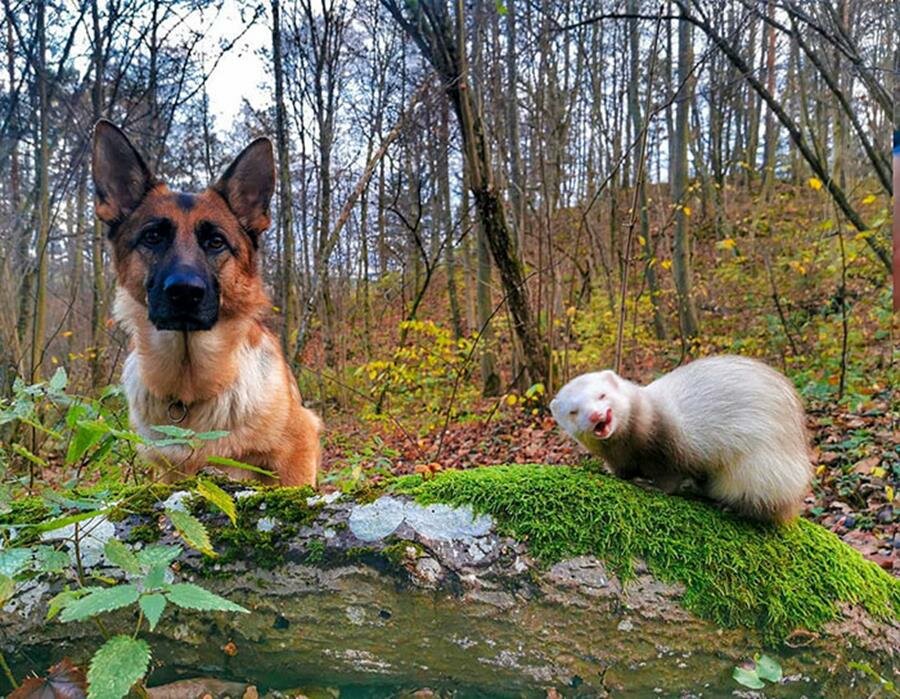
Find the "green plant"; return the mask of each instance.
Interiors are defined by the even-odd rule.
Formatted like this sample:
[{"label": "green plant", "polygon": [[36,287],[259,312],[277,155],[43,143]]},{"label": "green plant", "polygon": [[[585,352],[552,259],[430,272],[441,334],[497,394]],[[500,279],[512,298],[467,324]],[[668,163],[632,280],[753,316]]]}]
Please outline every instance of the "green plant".
[{"label": "green plant", "polygon": [[[92,620],[102,614],[137,605],[138,619],[132,634],[110,634],[98,623],[106,639],[93,655],[87,677],[89,699],[118,699],[146,675],[152,650],[139,635],[146,625],[152,632],[168,604],[192,610],[247,612],[241,607],[192,583],[173,583],[168,572],[173,561],[183,552],[181,547],[151,545],[136,553],[113,536],[104,543],[106,561],[119,569],[124,580],[112,585],[95,585],[110,579],[94,579],[82,564],[83,543],[109,518],[156,497],[160,485],[150,480],[126,490],[103,476],[118,469],[118,460],[134,456],[134,446],[160,447],[174,445],[193,448],[228,435],[220,431],[199,433],[169,424],[153,428],[161,437],[150,440],[122,426],[120,416],[107,403],[119,394],[110,388],[94,401],[65,393],[67,378],[62,368],[47,382],[29,386],[17,380],[12,398],[0,404],[0,426],[5,426],[14,437],[0,446],[4,465],[18,460],[29,467],[28,486],[35,485],[34,467],[48,467],[50,460],[61,463],[71,476],[57,489],[46,488],[26,497],[25,481],[9,476],[0,492],[0,607],[16,595],[16,583],[38,576],[60,577],[66,588],[49,602],[48,620],[58,617],[63,623]],[[186,544],[211,558],[215,555],[206,526],[190,512],[173,505],[164,514]],[[238,512],[232,496],[211,480],[202,477],[184,486],[191,498],[199,498],[223,512],[234,526]],[[14,687],[17,683],[1,653],[0,668]],[[43,537],[55,531],[60,540],[56,545],[43,544]],[[96,480],[89,488],[78,485],[84,478]],[[256,469],[230,459],[226,465]],[[15,473],[15,465],[7,465],[8,472]]]},{"label": "green plant", "polygon": [[58,614],[62,622],[84,621],[115,610],[137,605],[139,610],[136,627],[131,635],[120,634],[111,637],[94,653],[88,674],[89,699],[118,699],[126,694],[132,685],[142,679],[148,669],[151,651],[146,641],[137,637],[145,622],[151,631],[155,628],[168,604],[191,610],[247,612],[243,607],[191,583],[172,583],[167,581],[169,566],[183,551],[177,546],[151,546],[135,553],[117,539],[110,539],[105,546],[105,556],[109,563],[119,568],[132,582],[124,582],[108,587],[84,587],[75,592],[64,591],[51,600],[48,619]]},{"label": "green plant", "polygon": [[732,675],[736,682],[751,689],[761,689],[765,687],[765,682],[777,683],[781,681],[783,675],[781,666],[777,661],[766,655],[756,655],[752,664],[746,664],[735,667]]},{"label": "green plant", "polygon": [[[455,405],[467,405],[478,393],[467,377],[475,365],[472,360],[473,340],[468,338],[454,339],[451,331],[431,321],[412,320],[400,323],[400,332],[406,334],[406,344],[395,349],[390,358],[371,361],[356,370],[357,377],[367,379],[369,393],[378,400],[366,406],[363,415],[368,419],[383,419],[387,415],[395,417],[421,416],[426,423],[425,427],[433,427],[441,423],[452,398],[451,415],[455,414]],[[379,399],[383,393],[385,400]]]}]

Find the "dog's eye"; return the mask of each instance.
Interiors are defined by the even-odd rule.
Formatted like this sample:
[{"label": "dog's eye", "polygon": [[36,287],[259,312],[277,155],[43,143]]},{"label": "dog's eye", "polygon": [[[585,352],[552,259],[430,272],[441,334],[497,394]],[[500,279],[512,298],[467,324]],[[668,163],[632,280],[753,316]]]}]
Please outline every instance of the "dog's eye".
[{"label": "dog's eye", "polygon": [[207,237],[204,242],[205,248],[212,251],[219,251],[225,248],[226,244],[225,238],[221,235],[216,233]]},{"label": "dog's eye", "polygon": [[145,246],[154,247],[163,242],[164,237],[161,231],[156,228],[150,228],[143,233],[141,237],[141,241]]}]

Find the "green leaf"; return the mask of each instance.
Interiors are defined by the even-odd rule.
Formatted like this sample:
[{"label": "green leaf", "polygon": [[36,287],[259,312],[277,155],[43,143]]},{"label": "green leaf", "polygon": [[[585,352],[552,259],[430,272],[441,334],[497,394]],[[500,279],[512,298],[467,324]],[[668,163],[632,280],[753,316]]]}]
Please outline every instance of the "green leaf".
[{"label": "green leaf", "polygon": [[123,542],[113,538],[108,540],[104,547],[105,558],[112,564],[120,568],[126,572],[135,575],[140,574],[141,568],[138,558]]},{"label": "green leaf", "polygon": [[154,630],[163,612],[167,602],[166,598],[162,594],[156,593],[142,595],[139,600],[139,605],[149,623],[150,631]]},{"label": "green leaf", "polygon": [[125,584],[107,588],[100,588],[81,598],[73,601],[66,605],[60,616],[61,621],[65,622],[74,621],[80,621],[97,615],[101,613],[110,611],[131,605],[137,601],[139,596],[139,589],[134,584]]},{"label": "green leaf", "polygon": [[759,678],[773,682],[780,682],[783,676],[782,668],[778,662],[772,658],[766,655],[761,655],[756,660],[756,672]]},{"label": "green leaf", "polygon": [[0,574],[0,609],[4,606],[8,600],[12,598],[15,588],[15,584],[11,577]]},{"label": "green leaf", "polygon": [[110,433],[110,428],[108,424],[102,421],[91,421],[85,420],[79,422],[76,427],[74,435],[69,444],[66,455],[65,464],[73,464],[80,460],[88,450],[102,440],[106,435]]},{"label": "green leaf", "polygon": [[210,441],[226,437],[231,433],[228,431],[219,430],[217,431],[210,431],[197,433],[193,436],[197,439],[205,441]]},{"label": "green leaf", "polygon": [[146,591],[162,588],[166,583],[166,572],[168,569],[167,565],[163,564],[152,567],[142,581],[142,589]]},{"label": "green leaf", "polygon": [[172,425],[156,425],[152,426],[153,430],[169,437],[186,440],[196,436],[194,431],[192,430]]},{"label": "green leaf", "polygon": [[91,661],[87,677],[89,685],[88,692],[88,699],[120,699],[125,696],[133,685],[145,675],[148,669],[151,653],[150,648],[145,640],[132,638],[126,635],[119,635],[111,638],[96,651]]},{"label": "green leaf", "polygon": [[137,553],[137,558],[141,566],[146,568],[151,567],[161,566],[165,567],[171,564],[174,560],[180,556],[183,550],[181,546],[159,545],[148,546]]},{"label": "green leaf", "polygon": [[62,609],[72,602],[96,590],[103,589],[96,587],[87,587],[74,590],[64,590],[57,594],[49,600],[46,620],[50,620],[57,616]]},{"label": "green leaf", "polygon": [[9,577],[13,577],[20,572],[27,568],[31,560],[32,554],[32,550],[27,548],[13,548],[9,549],[0,550],[0,574]]},{"label": "green leaf", "polygon": [[761,681],[757,675],[756,670],[748,670],[741,667],[735,667],[733,674],[733,679],[740,684],[751,689],[760,689],[765,687],[765,684]]},{"label": "green leaf", "polygon": [[226,599],[192,583],[180,583],[171,586],[166,593],[168,600],[180,607],[197,610],[210,611],[227,611],[249,613],[246,609]]},{"label": "green leaf", "polygon": [[12,451],[35,465],[46,468],[48,465],[46,461],[32,452],[24,446],[14,442],[11,446]]},{"label": "green leaf", "polygon": [[278,477],[274,472],[263,469],[253,465],[225,457],[209,456],[207,462],[214,465],[219,465],[248,471],[276,478]]},{"label": "green leaf", "polygon": [[50,390],[55,393],[59,393],[63,391],[68,383],[68,379],[66,371],[63,367],[59,367],[50,380],[48,385]]},{"label": "green leaf", "polygon": [[213,482],[206,479],[198,479],[196,492],[225,513],[234,525],[237,517],[236,507],[231,495],[225,491]]},{"label": "green leaf", "polygon": [[40,546],[35,551],[36,567],[39,572],[46,573],[55,573],[67,569],[71,564],[71,560],[69,555],[66,551],[58,550],[49,546]]},{"label": "green leaf", "polygon": [[165,512],[175,528],[189,546],[207,555],[211,556],[215,556],[205,525],[189,513],[170,509]]},{"label": "green leaf", "polygon": [[41,524],[34,527],[33,531],[40,533],[45,532],[52,531],[63,528],[71,524],[90,519],[107,513],[110,508],[90,511],[58,518]]}]

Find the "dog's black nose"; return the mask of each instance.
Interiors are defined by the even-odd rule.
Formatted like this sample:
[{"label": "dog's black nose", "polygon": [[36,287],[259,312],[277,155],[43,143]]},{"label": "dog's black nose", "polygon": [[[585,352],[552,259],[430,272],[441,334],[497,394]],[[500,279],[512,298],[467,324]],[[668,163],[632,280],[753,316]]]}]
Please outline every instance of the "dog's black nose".
[{"label": "dog's black nose", "polygon": [[163,289],[171,305],[180,310],[189,310],[197,307],[203,299],[206,291],[206,285],[202,277],[195,273],[190,271],[179,270],[172,273],[166,278],[163,284]]}]

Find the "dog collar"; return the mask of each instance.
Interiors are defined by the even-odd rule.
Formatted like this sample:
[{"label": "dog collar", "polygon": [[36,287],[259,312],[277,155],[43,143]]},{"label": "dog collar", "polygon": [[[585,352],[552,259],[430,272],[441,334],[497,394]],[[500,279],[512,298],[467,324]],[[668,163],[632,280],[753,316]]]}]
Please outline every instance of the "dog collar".
[{"label": "dog collar", "polygon": [[179,424],[185,420],[188,414],[188,405],[179,399],[175,399],[170,402],[167,408],[167,415],[170,421],[176,424]]}]

